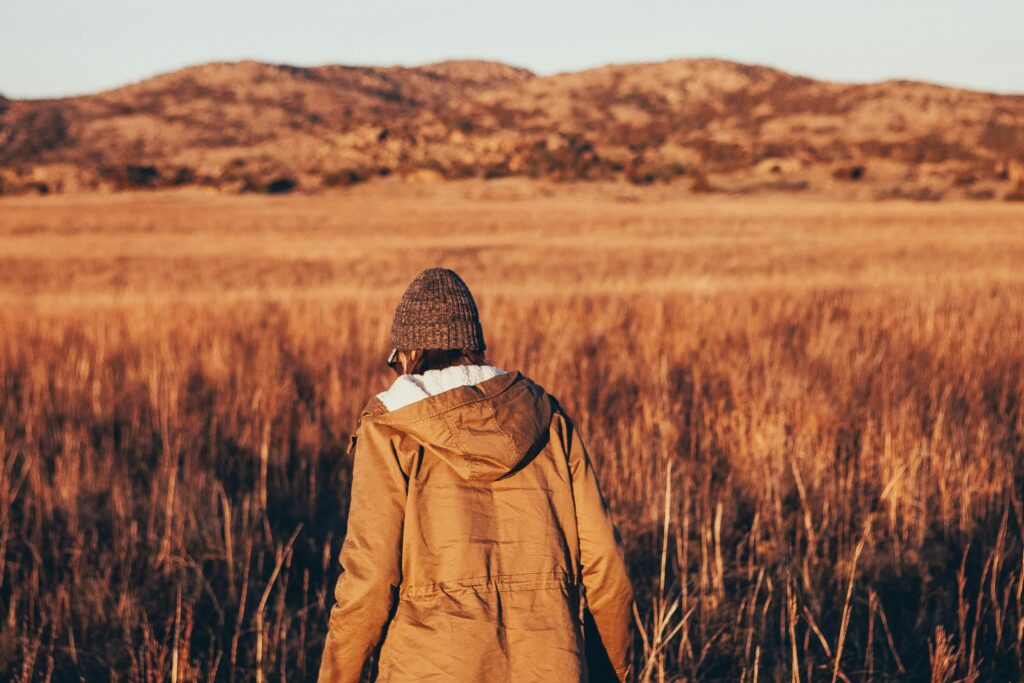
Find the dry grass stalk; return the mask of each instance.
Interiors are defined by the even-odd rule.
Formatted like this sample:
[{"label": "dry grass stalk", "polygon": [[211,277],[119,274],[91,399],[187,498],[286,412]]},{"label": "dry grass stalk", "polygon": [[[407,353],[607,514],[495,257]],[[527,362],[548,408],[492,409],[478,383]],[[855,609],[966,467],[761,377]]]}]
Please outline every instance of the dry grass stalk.
[{"label": "dry grass stalk", "polygon": [[356,198],[253,205],[229,200],[137,198],[39,204],[4,202],[0,249],[0,677],[16,680],[227,680],[314,677],[344,529],[349,466],[343,450],[362,403],[389,380],[380,360],[394,297],[415,269],[441,261],[459,270],[478,291],[493,356],[501,365],[520,368],[557,393],[586,434],[630,558],[637,595],[636,677],[643,680],[1018,680],[1024,670],[1024,513],[1018,496],[1024,477],[1024,237],[1009,206],[799,205],[774,202],[621,203],[607,198],[480,202],[450,197],[384,203]]}]

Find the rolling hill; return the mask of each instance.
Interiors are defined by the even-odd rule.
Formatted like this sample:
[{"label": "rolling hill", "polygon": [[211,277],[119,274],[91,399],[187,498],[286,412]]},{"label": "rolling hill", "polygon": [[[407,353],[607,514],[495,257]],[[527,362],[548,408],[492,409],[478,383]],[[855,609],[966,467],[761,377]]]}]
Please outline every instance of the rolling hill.
[{"label": "rolling hill", "polygon": [[916,82],[841,84],[813,80],[769,68],[709,59],[688,59],[660,63],[619,65],[542,77],[522,69],[492,62],[454,61],[412,68],[329,66],[307,68],[254,62],[212,63],[157,76],[125,87],[90,95],[50,100],[0,100],[0,190],[3,194],[106,191],[195,185],[233,192],[315,191],[393,176],[419,181],[517,176],[556,181],[624,181],[642,185],[678,181],[680,191],[813,192],[879,198],[938,199],[944,197],[997,198],[1024,195],[1024,96],[983,93]]}]

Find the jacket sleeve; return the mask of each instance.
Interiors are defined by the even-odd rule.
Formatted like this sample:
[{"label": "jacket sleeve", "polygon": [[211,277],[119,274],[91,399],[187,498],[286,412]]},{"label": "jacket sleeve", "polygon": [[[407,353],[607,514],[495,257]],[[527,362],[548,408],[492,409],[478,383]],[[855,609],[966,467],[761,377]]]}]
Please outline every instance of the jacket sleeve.
[{"label": "jacket sleeve", "polygon": [[332,609],[318,680],[322,683],[357,683],[366,660],[379,643],[385,626],[390,618],[401,579],[401,552],[407,480],[389,438],[372,422],[362,422],[357,432],[347,530],[340,557],[342,571],[335,589],[336,603]]},{"label": "jacket sleeve", "polygon": [[[590,456],[571,421],[563,415],[563,437],[572,477],[579,541],[581,570],[588,613],[585,626],[592,626],[597,634],[587,634],[588,665],[593,669],[595,663],[610,666],[621,682],[626,678],[632,641],[632,616],[633,594],[620,537],[610,518],[608,507],[602,495]],[[594,644],[592,635],[597,635],[599,642]],[[592,669],[591,678],[596,681],[595,673]]]}]

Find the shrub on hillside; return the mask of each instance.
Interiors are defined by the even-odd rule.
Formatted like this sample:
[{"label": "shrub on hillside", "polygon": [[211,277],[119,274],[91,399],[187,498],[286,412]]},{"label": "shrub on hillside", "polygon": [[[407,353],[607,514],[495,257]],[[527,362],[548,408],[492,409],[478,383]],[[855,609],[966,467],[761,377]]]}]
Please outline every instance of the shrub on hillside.
[{"label": "shrub on hillside", "polygon": [[48,152],[61,148],[71,142],[68,123],[61,109],[55,105],[31,105],[7,121],[0,120],[0,164],[6,165],[43,160]]},{"label": "shrub on hillside", "polygon": [[836,168],[832,173],[832,177],[837,180],[848,181],[860,181],[865,178],[867,171],[865,166],[861,165],[855,165],[853,166]]},{"label": "shrub on hillside", "polygon": [[298,187],[298,182],[295,178],[287,176],[282,176],[272,180],[266,184],[264,191],[268,194],[283,194],[291,192]]},{"label": "shrub on hillside", "polygon": [[357,184],[363,182],[367,179],[365,172],[354,168],[348,168],[341,170],[328,172],[322,177],[321,182],[324,187],[345,187]]}]

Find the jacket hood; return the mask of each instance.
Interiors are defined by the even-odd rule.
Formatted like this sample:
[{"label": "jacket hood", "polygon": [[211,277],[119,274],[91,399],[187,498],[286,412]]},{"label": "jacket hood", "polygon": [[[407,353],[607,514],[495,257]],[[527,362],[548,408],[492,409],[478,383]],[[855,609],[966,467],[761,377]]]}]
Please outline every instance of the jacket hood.
[{"label": "jacket hood", "polygon": [[546,445],[553,411],[551,400],[542,388],[518,372],[509,372],[474,385],[460,386],[392,411],[375,416],[375,421],[406,434],[423,444],[455,470],[464,480],[495,481],[523,467]]}]

